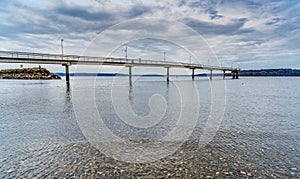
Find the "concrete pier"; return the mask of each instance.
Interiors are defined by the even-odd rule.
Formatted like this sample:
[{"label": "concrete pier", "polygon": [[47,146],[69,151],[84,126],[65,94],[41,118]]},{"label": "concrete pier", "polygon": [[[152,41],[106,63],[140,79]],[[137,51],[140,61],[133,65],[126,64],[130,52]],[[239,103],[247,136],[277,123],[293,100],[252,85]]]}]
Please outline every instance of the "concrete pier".
[{"label": "concrete pier", "polygon": [[236,68],[214,66],[201,64],[195,64],[187,63],[172,61],[160,61],[148,59],[143,60],[140,58],[136,59],[132,59],[113,57],[95,57],[89,56],[67,55],[48,54],[42,53],[23,52],[5,51],[0,51],[0,63],[18,63],[41,64],[52,64],[61,65],[65,66],[66,81],[67,85],[70,81],[69,66],[74,65],[96,65],[119,66],[124,66],[129,68],[129,80],[130,86],[132,83],[132,67],[161,67],[166,68],[167,71],[166,80],[169,81],[169,72],[170,68],[183,68],[192,70],[192,79],[194,80],[195,75],[194,72],[195,69],[199,69],[206,70],[210,71],[210,80],[212,80],[212,71],[223,71],[223,78],[224,80],[226,75],[225,72],[232,72],[232,79],[238,79],[239,75],[240,69]]}]

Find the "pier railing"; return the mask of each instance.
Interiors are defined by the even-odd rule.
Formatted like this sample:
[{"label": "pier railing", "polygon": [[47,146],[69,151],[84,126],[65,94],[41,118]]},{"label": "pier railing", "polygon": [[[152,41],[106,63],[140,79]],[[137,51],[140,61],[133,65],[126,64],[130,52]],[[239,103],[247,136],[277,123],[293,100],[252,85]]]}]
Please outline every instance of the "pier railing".
[{"label": "pier railing", "polygon": [[93,57],[89,56],[69,55],[56,54],[38,53],[25,52],[7,51],[0,51],[0,59],[8,59],[5,62],[9,63],[9,60],[20,60],[20,63],[22,63],[22,60],[36,61],[40,61],[42,62],[46,60],[50,63],[52,61],[56,63],[61,62],[61,63],[70,62],[71,64],[90,63],[111,63],[112,66],[115,63],[119,64],[146,65],[164,66],[190,68],[195,68],[211,70],[227,70],[225,71],[239,70],[227,67],[214,66],[202,64],[190,63],[179,62],[171,61],[153,60],[137,59],[130,59],[115,57]]}]

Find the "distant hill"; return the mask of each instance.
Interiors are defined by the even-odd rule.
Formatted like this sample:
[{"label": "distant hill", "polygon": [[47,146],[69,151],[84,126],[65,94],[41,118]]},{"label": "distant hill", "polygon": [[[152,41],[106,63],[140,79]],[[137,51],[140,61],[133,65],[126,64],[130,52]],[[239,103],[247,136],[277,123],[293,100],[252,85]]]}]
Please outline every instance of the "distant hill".
[{"label": "distant hill", "polygon": [[[119,74],[116,73],[70,73],[70,76],[115,76]],[[66,76],[65,73],[59,72],[54,74],[61,76]]]},{"label": "distant hill", "polygon": [[242,70],[239,75],[242,76],[300,76],[300,70],[298,69],[261,69],[259,70]]}]

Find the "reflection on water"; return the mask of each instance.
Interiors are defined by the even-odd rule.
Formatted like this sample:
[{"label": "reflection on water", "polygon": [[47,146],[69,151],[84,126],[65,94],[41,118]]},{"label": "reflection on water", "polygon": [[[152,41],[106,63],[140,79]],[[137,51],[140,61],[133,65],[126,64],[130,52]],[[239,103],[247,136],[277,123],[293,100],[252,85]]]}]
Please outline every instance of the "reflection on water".
[{"label": "reflection on water", "polygon": [[[203,149],[198,149],[198,140],[205,123],[210,112],[210,89],[208,80],[200,79],[193,82],[184,78],[177,82],[186,87],[196,85],[199,93],[200,105],[197,126],[189,139],[173,154],[155,162],[143,164],[130,164],[115,160],[104,155],[86,141],[77,123],[73,108],[73,96],[74,90],[81,92],[86,88],[95,87],[95,98],[98,109],[106,124],[117,136],[136,140],[147,139],[158,139],[166,135],[176,124],[180,115],[178,108],[180,101],[180,93],[172,81],[168,84],[161,78],[142,78],[134,81],[133,86],[128,86],[127,78],[120,82],[109,78],[100,78],[96,80],[89,78],[75,78],[80,85],[75,89],[66,87],[64,81],[42,81],[0,80],[0,87],[1,102],[0,133],[1,138],[0,155],[0,178],[43,177],[93,177],[104,178],[125,177],[129,178],[136,177],[171,177],[188,178],[221,177],[244,178],[248,177],[295,178],[300,178],[300,142],[299,129],[300,125],[299,116],[300,95],[297,88],[300,84],[300,78],[242,78],[238,80],[227,80],[226,109],[221,127],[214,139]],[[138,117],[147,117],[151,112],[151,105],[148,100],[152,97],[154,104],[161,104],[167,107],[158,123],[148,123],[156,125],[146,129],[130,126],[126,120],[122,120],[115,112],[115,102],[127,104]],[[152,105],[152,110],[161,110]],[[187,87],[187,94],[193,95]],[[112,95],[119,96],[112,100]],[[111,89],[114,83],[115,88]],[[126,110],[120,112],[126,113]]]}]

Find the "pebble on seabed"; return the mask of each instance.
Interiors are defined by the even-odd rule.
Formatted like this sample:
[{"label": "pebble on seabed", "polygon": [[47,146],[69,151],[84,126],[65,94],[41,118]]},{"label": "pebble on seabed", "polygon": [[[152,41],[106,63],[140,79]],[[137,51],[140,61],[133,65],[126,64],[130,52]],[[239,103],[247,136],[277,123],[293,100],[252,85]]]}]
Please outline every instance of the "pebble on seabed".
[{"label": "pebble on seabed", "polygon": [[5,172],[10,173],[14,172],[14,170],[12,169],[10,169]]},{"label": "pebble on seabed", "polygon": [[240,171],[241,174],[246,175],[246,172],[242,171]]}]

